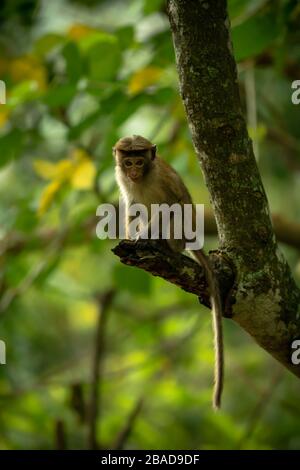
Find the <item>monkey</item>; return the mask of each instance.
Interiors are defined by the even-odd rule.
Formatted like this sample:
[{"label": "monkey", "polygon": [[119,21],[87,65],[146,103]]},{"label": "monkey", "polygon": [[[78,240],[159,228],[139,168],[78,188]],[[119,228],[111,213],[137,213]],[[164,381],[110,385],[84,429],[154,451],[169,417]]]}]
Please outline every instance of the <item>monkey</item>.
[{"label": "monkey", "polygon": [[[126,238],[130,238],[129,228],[131,219],[127,209],[134,203],[144,204],[149,212],[152,204],[161,204],[166,203],[170,206],[175,203],[192,205],[192,218],[194,223],[196,213],[191,196],[182,179],[172,166],[171,166],[156,153],[156,146],[144,137],[137,135],[124,137],[117,141],[113,149],[113,154],[115,158],[115,174],[117,183],[125,203],[126,211],[126,224],[125,228]],[[219,285],[208,257],[201,248],[192,252],[198,263],[203,267],[210,292],[212,311],[212,320],[214,336],[215,360],[213,407],[216,410],[220,408],[224,377],[224,356],[222,322],[222,305]],[[184,250],[186,242],[183,236],[180,240],[171,237],[167,242],[172,251],[180,252]],[[144,229],[149,230],[154,219],[150,219]]]}]

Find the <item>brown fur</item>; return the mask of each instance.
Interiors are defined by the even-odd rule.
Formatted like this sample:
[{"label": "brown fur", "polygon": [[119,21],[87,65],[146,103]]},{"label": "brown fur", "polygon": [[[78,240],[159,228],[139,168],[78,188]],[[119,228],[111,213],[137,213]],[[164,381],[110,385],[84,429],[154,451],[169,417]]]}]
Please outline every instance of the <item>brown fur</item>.
[{"label": "brown fur", "polygon": [[[166,162],[156,155],[156,146],[146,139],[140,136],[123,137],[118,141],[113,149],[116,161],[116,179],[127,207],[135,203],[145,204],[150,214],[151,204],[159,204],[166,203],[170,205],[175,203],[186,204],[192,204],[192,200],[188,190],[177,172]],[[193,254],[205,270],[207,281],[210,289],[213,318],[214,341],[215,347],[215,378],[213,404],[215,409],[220,408],[224,371],[222,320],[222,307],[219,286],[208,258],[202,250],[193,250]],[[142,158],[144,163],[139,175],[139,179],[135,181],[131,179],[130,174],[124,166],[124,161],[129,158],[133,167],[137,158]],[[178,240],[172,239],[167,242],[174,251],[183,251],[185,244],[185,240]],[[195,219],[195,208],[193,214],[193,223]],[[129,222],[128,216],[126,225],[128,228]]]}]

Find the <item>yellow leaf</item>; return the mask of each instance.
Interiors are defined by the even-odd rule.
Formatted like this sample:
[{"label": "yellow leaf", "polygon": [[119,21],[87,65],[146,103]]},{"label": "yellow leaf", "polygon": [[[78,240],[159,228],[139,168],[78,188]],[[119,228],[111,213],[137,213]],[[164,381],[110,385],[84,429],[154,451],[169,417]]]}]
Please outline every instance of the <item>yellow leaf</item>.
[{"label": "yellow leaf", "polygon": [[41,216],[45,213],[51,204],[56,194],[60,188],[61,184],[61,182],[57,180],[54,180],[45,187],[42,193],[39,204],[38,211],[38,215]]},{"label": "yellow leaf", "polygon": [[46,180],[52,180],[56,179],[61,180],[67,180],[70,175],[73,169],[73,163],[69,160],[65,159],[60,161],[57,163],[52,163],[48,161],[44,160],[35,160],[33,164],[36,173],[42,178]]},{"label": "yellow leaf", "polygon": [[55,177],[56,173],[56,165],[47,161],[43,160],[34,160],[33,165],[34,169],[37,175],[44,179],[49,180],[53,179]]},{"label": "yellow leaf", "polygon": [[68,180],[71,176],[73,171],[73,162],[68,159],[64,159],[59,161],[56,165],[56,174],[55,178],[64,181]]},{"label": "yellow leaf", "polygon": [[74,40],[78,40],[85,37],[93,32],[94,32],[97,30],[86,25],[78,23],[79,24],[73,24],[68,31],[67,35],[72,39]]},{"label": "yellow leaf", "polygon": [[75,161],[75,167],[70,179],[71,184],[74,188],[79,189],[90,189],[93,187],[96,174],[96,168],[92,160],[88,156],[88,155],[85,151],[80,149],[76,149],[72,155]]},{"label": "yellow leaf", "polygon": [[131,94],[136,94],[148,87],[158,82],[161,77],[162,73],[162,69],[158,67],[150,66],[152,67],[147,67],[136,72],[131,78],[128,85],[128,92]]},{"label": "yellow leaf", "polygon": [[9,117],[9,112],[8,108],[4,107],[1,106],[0,111],[0,128],[4,126],[7,121]]},{"label": "yellow leaf", "polygon": [[10,73],[11,77],[14,82],[18,82],[22,81],[29,80],[35,81],[38,85],[39,89],[43,90],[46,89],[47,77],[46,69],[34,56],[27,55],[12,60],[10,64]]},{"label": "yellow leaf", "polygon": [[33,164],[36,173],[44,179],[52,181],[44,188],[41,196],[38,209],[38,214],[39,216],[43,215],[51,204],[55,195],[61,187],[63,183],[69,182],[75,189],[90,189],[93,187],[96,173],[96,167],[85,151],[81,149],[77,149],[72,152],[70,159],[65,159],[61,160],[57,163],[53,163],[43,160],[35,160]]},{"label": "yellow leaf", "polygon": [[80,148],[76,148],[78,149],[74,149],[71,153],[71,158],[77,162],[79,162],[83,159],[85,158],[89,158],[89,155],[84,149]]}]

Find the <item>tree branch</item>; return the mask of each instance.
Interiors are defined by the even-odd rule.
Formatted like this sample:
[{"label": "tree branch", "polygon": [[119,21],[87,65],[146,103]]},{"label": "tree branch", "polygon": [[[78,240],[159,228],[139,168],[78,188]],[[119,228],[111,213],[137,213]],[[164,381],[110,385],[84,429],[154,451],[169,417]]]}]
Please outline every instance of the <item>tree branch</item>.
[{"label": "tree branch", "polygon": [[[158,276],[176,285],[186,291],[197,295],[202,304],[210,307],[210,299],[208,287],[205,276],[204,269],[195,261],[191,258],[180,253],[176,253],[170,250],[163,241],[145,240],[134,241],[124,240],[111,250],[120,257],[121,263],[131,266],[135,266],[141,268],[155,276]],[[222,289],[221,293],[224,303],[228,292],[233,285],[234,275],[232,268],[228,259],[215,252],[211,257],[211,263],[219,280]],[[226,313],[226,316],[232,316],[229,303]]]},{"label": "tree branch", "polygon": [[[58,230],[52,229],[42,229],[35,232],[28,236],[21,233],[13,232],[7,234],[0,242],[0,255],[9,254],[16,255],[22,251],[31,250],[37,250],[46,248],[58,234]],[[286,244],[296,249],[300,249],[300,223],[288,219],[283,215],[275,212],[272,216],[273,228],[278,241]],[[98,217],[91,215],[83,223],[71,225],[66,228],[64,239],[62,241],[62,246],[75,246],[90,242],[95,236],[95,227],[98,221]],[[205,209],[204,222],[205,235],[217,235],[217,227],[215,218],[213,213],[210,209]],[[115,205],[117,210],[117,203]]]}]

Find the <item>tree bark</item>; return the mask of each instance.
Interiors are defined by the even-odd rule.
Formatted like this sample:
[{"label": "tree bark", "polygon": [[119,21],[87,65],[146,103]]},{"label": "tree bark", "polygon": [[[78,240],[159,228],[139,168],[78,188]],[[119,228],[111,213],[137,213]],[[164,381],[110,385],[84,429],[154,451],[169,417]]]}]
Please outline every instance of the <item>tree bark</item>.
[{"label": "tree bark", "polygon": [[235,275],[234,285],[227,291],[226,310],[261,346],[300,378],[300,365],[291,364],[291,342],[300,335],[300,292],[296,285],[286,261],[278,248],[272,225],[267,199],[256,163],[241,106],[239,95],[237,72],[230,36],[230,27],[225,0],[168,0],[168,12],[173,38],[181,92],[196,153],[200,162],[211,198],[216,220],[220,244],[217,256]]}]

